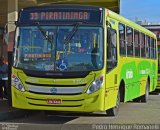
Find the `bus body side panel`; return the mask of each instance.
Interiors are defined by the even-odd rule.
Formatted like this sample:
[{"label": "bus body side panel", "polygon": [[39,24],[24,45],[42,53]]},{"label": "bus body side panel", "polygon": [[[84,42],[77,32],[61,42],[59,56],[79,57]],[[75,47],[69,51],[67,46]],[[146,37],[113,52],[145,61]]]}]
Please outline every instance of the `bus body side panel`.
[{"label": "bus body side panel", "polygon": [[[107,74],[106,79],[106,92],[107,98],[106,96],[105,103],[106,109],[114,107],[116,104],[117,93],[120,86],[119,86],[121,81],[123,80],[125,83],[125,91],[124,100],[125,102],[141,96],[145,94],[146,90],[146,84],[149,76],[150,80],[150,91],[153,91],[155,88],[156,80],[156,60],[149,59],[145,58],[142,59],[133,57],[121,56],[119,56],[119,35],[117,32],[117,47],[118,59],[118,63],[117,67],[112,70]],[[111,15],[108,15],[108,20],[111,23],[111,27],[114,29],[118,30],[118,25],[117,23],[119,22],[117,17],[114,18],[114,14],[111,13]],[[113,19],[114,23],[113,25],[112,22],[111,22]],[[120,21],[122,20],[123,22],[123,19],[120,19]],[[132,22],[130,26],[132,27]],[[107,80],[107,79],[109,79],[108,83]],[[116,25],[116,26],[114,25],[115,23]],[[117,82],[117,83],[114,82],[118,81]]]},{"label": "bus body side panel", "polygon": [[[121,62],[123,63],[122,69],[121,72],[121,80],[122,78],[125,82],[126,89],[125,94],[125,101],[128,101],[140,96],[144,95],[145,93],[148,76],[151,78],[151,85],[149,86],[153,86],[153,82],[152,75],[150,71],[152,66],[151,62],[148,60],[141,61],[141,59],[134,58],[133,60],[129,58],[125,58],[123,57]],[[126,61],[128,62],[125,62]]]},{"label": "bus body side panel", "polygon": [[[159,92],[160,90],[160,45],[157,46],[158,51],[157,55],[158,59],[158,68],[157,72],[158,72],[157,80],[157,84],[156,88]],[[158,44],[160,42],[158,39]]]},{"label": "bus body side panel", "polygon": [[156,61],[153,61],[151,65],[152,65],[150,74],[151,76],[151,81],[150,88],[150,92],[154,91],[156,89],[157,83],[157,65]]},{"label": "bus body side panel", "polygon": [[121,56],[120,61],[121,65],[120,63],[121,69],[120,77],[121,81],[123,79],[125,83],[125,101],[127,101],[133,98],[133,97],[137,97],[140,93],[140,82],[137,81],[139,81],[139,77],[138,76],[136,66],[136,62],[132,61],[132,59],[124,57],[122,57]]},{"label": "bus body side panel", "polygon": [[160,90],[160,73],[158,73],[158,77],[156,89],[159,90]]},{"label": "bus body side panel", "polygon": [[[118,83],[118,68],[116,68],[107,75],[106,76],[106,83],[105,98],[105,110],[109,109],[115,106],[116,106],[116,102],[118,93],[119,86],[118,88],[119,84]],[[108,79],[110,80],[107,80]]]},{"label": "bus body side panel", "polygon": [[[125,101],[127,101],[145,94],[147,78],[149,77],[150,83],[150,91],[153,91],[155,88],[157,81],[156,82],[157,76],[157,67],[158,65],[156,59],[152,58],[136,58],[133,56],[134,57],[121,56],[120,60],[119,58],[118,61],[118,67],[122,67],[121,75],[120,77],[120,81],[123,80],[124,80],[125,84]],[[148,36],[153,38],[156,39],[156,37],[153,33],[146,29],[141,27],[141,26],[136,24],[133,22],[129,20],[124,18],[125,17],[120,16],[115,13],[111,11],[108,11],[108,16],[112,18],[113,19],[118,21],[126,26],[128,26],[141,32]],[[135,67],[130,63],[132,62],[133,64],[135,60]],[[141,61],[145,61],[143,62],[141,64]],[[156,45],[157,47],[157,42]],[[147,63],[147,67],[146,65]],[[131,64],[131,68],[130,66]]]}]

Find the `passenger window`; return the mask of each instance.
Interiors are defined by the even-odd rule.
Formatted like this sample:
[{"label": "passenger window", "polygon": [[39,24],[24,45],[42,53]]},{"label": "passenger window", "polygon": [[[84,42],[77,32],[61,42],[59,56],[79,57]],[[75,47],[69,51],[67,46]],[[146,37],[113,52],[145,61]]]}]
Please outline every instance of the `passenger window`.
[{"label": "passenger window", "polygon": [[142,32],[141,35],[141,57],[145,57],[145,36]]},{"label": "passenger window", "polygon": [[126,34],[127,48],[127,55],[129,56],[133,56],[133,29],[129,27],[126,27]]},{"label": "passenger window", "polygon": [[151,57],[149,57],[153,59],[154,57],[154,40],[155,39],[151,38],[151,46],[150,44]]},{"label": "passenger window", "polygon": [[156,52],[157,48],[156,44],[156,40],[154,40],[154,56],[155,60],[157,57]]},{"label": "passenger window", "polygon": [[126,57],[126,49],[125,36],[125,26],[123,24],[119,24],[119,37],[120,51],[120,55],[125,55]]},{"label": "passenger window", "polygon": [[134,30],[134,43],[135,51],[135,55],[136,57],[140,57],[140,47],[139,40],[140,42],[139,33],[137,30]]},{"label": "passenger window", "polygon": [[150,56],[150,44],[149,46],[150,42],[150,37],[146,36],[146,57],[149,58]]}]

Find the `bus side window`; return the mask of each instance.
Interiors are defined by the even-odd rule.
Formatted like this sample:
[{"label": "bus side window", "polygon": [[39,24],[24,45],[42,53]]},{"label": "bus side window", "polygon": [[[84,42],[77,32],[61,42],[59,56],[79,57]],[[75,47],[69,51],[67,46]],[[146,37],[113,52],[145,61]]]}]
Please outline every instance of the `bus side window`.
[{"label": "bus side window", "polygon": [[151,46],[150,44],[151,57],[149,58],[154,59],[154,40],[155,39],[151,38]]},{"label": "bus side window", "polygon": [[142,32],[140,36],[141,42],[141,57],[145,57],[145,36]]},{"label": "bus side window", "polygon": [[119,37],[120,51],[120,55],[126,56],[126,48],[125,35],[125,26],[122,24],[120,22],[118,27],[119,29]]},{"label": "bus side window", "polygon": [[127,26],[126,29],[126,34],[127,48],[127,56],[133,56],[133,29]]},{"label": "bus side window", "polygon": [[156,50],[157,52],[156,40],[154,38],[154,59],[158,58],[157,57]]},{"label": "bus side window", "polygon": [[108,72],[114,68],[115,66],[116,68],[117,62],[117,37],[116,30],[109,28],[107,30],[107,72]]},{"label": "bus side window", "polygon": [[149,58],[150,54],[150,52],[149,49],[150,51],[149,47],[150,39],[146,34],[146,58]]},{"label": "bus side window", "polygon": [[134,30],[134,45],[135,49],[134,47],[135,51],[135,57],[140,57],[140,39],[139,32],[136,30]]}]

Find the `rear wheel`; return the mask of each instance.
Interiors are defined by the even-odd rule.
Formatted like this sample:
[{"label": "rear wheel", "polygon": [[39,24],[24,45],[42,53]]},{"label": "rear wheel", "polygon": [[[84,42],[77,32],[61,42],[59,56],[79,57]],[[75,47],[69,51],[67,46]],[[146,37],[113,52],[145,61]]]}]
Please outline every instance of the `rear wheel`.
[{"label": "rear wheel", "polygon": [[118,114],[120,102],[120,92],[119,90],[117,97],[116,106],[110,109],[106,110],[107,117],[108,116],[117,116]]},{"label": "rear wheel", "polygon": [[147,81],[145,93],[146,94],[140,97],[141,102],[146,103],[149,97],[149,90],[150,84],[147,82],[149,81]]},{"label": "rear wheel", "polygon": [[147,80],[145,93],[144,95],[137,98],[133,99],[133,102],[137,102],[146,103],[148,99],[149,95],[149,89],[150,85],[148,81]]},{"label": "rear wheel", "polygon": [[137,102],[135,103],[140,102],[141,102],[140,97],[133,99],[133,102]]}]

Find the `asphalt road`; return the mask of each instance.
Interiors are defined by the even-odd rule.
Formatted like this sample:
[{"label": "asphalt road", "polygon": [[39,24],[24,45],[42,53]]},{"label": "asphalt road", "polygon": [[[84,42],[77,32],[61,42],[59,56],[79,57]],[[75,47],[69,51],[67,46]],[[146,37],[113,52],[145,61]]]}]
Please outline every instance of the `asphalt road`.
[{"label": "asphalt road", "polygon": [[82,130],[80,129],[87,130],[93,130],[116,129],[124,129],[122,130],[129,129],[160,129],[160,94],[158,95],[150,95],[147,103],[139,103],[129,102],[120,104],[120,108],[118,116],[114,117],[106,117],[105,112],[87,113],[55,113],[51,115],[46,114],[42,111],[37,111],[33,114],[22,118],[18,118],[11,120],[0,122],[0,129],[7,130],[6,128],[17,130],[33,130],[50,130],[48,129],[57,130]]}]

